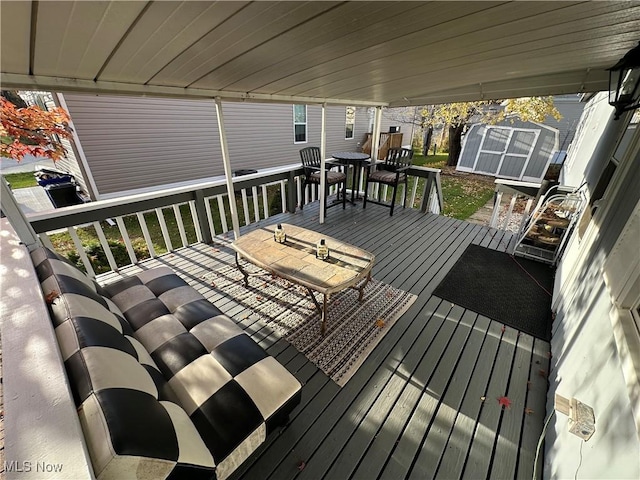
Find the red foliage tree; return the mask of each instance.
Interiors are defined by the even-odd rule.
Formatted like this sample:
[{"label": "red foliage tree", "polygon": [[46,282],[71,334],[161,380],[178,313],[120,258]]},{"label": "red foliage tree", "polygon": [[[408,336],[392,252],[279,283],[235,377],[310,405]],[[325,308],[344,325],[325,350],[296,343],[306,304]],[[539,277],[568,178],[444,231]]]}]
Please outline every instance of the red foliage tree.
[{"label": "red foliage tree", "polygon": [[55,161],[65,156],[65,149],[60,139],[67,139],[71,137],[71,130],[69,126],[70,118],[67,112],[61,108],[55,108],[49,111],[44,110],[37,106],[31,106],[24,108],[18,108],[4,97],[0,97],[1,107],[0,146],[0,156],[14,158],[18,161],[22,160],[27,154],[49,158]]}]

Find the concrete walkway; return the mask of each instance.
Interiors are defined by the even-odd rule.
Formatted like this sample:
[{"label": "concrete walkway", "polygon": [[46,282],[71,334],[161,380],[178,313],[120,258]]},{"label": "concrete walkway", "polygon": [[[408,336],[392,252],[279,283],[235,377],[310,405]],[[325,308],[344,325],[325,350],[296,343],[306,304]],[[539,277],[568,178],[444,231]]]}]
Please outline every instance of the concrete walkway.
[{"label": "concrete walkway", "polygon": [[0,174],[5,174],[28,172],[33,172],[43,167],[55,169],[56,168],[54,162],[50,159],[28,155],[19,162],[17,160],[8,158],[0,158]]}]

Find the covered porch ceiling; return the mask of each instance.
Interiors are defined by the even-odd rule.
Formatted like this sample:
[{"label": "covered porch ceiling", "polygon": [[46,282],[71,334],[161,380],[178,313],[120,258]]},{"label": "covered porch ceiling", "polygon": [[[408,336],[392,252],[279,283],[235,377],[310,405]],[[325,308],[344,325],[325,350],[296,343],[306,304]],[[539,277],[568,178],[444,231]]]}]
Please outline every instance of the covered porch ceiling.
[{"label": "covered porch ceiling", "polygon": [[227,1],[75,1],[1,1],[1,61],[2,87],[205,98],[218,96],[230,100],[267,101],[401,106],[537,95],[596,91],[608,89],[608,68],[640,41],[640,1],[600,2],[442,2]]}]

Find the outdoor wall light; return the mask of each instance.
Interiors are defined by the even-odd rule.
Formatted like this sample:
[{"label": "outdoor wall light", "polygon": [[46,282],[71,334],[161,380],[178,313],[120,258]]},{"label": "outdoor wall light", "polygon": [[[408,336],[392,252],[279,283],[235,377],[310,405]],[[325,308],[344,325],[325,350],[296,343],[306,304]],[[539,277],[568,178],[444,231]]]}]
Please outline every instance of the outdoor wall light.
[{"label": "outdoor wall light", "polygon": [[623,112],[636,109],[640,107],[640,42],[637,46],[628,52],[612,67],[608,69],[610,73],[609,82],[609,104],[616,109],[614,119],[618,119]]}]

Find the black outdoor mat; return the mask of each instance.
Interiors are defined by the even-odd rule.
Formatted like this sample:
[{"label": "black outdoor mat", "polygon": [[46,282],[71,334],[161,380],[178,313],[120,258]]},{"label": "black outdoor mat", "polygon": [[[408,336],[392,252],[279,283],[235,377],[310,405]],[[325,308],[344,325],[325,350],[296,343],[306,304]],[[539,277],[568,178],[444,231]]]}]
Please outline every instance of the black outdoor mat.
[{"label": "black outdoor mat", "polygon": [[551,310],[554,270],[551,266],[471,244],[432,294],[441,298],[546,341],[550,340],[552,319]]}]

